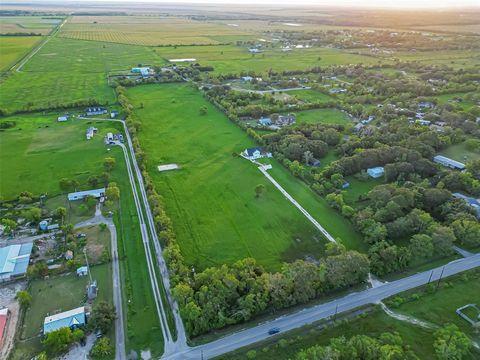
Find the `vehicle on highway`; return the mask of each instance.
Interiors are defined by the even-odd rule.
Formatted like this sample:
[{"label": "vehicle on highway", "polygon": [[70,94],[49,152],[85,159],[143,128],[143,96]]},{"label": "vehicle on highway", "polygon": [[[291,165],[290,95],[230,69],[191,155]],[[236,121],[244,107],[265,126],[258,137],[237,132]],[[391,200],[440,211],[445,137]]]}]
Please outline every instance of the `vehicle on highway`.
[{"label": "vehicle on highway", "polygon": [[271,328],[268,332],[269,335],[273,335],[279,333],[280,331],[281,330],[277,327],[273,327],[275,328]]}]

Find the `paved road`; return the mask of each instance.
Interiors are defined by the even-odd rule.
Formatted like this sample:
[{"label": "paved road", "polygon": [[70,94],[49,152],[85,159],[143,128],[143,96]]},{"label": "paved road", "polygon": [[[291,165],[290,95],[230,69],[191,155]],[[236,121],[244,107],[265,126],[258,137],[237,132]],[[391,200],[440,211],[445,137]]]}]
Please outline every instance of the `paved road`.
[{"label": "paved road", "polygon": [[102,214],[99,206],[97,206],[95,216],[88,220],[79,223],[75,225],[75,229],[105,223],[109,229],[111,237],[112,274],[113,288],[113,299],[117,314],[117,318],[115,322],[116,350],[116,360],[126,360],[125,341],[125,327],[123,307],[120,277],[119,263],[118,258],[117,233],[115,225],[110,218],[105,218]]},{"label": "paved road", "polygon": [[269,338],[268,330],[273,327],[278,327],[284,332],[307,325],[319,320],[333,316],[336,312],[341,313],[368,304],[377,303],[386,298],[428,283],[428,281],[436,281],[441,277],[445,277],[480,266],[480,253],[472,256],[451,262],[446,265],[408,277],[359,292],[353,293],[330,302],[299,311],[233,334],[207,344],[195,347],[170,356],[166,356],[162,358],[170,360],[209,359],[261,341]]}]

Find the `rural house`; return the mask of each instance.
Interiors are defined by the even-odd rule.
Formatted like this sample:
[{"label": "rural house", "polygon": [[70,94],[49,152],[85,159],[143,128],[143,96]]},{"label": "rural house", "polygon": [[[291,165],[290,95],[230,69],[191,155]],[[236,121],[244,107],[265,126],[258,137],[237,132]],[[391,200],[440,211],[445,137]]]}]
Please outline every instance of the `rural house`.
[{"label": "rural house", "polygon": [[446,157],[441,155],[436,155],[433,159],[433,161],[439,164],[452,169],[463,170],[467,167],[462,163],[452,159]]},{"label": "rural house", "polygon": [[84,306],[54,315],[45,317],[44,321],[43,330],[44,335],[62,328],[67,327],[73,330],[77,328],[81,327],[85,325],[87,319],[85,307]]},{"label": "rural house", "polygon": [[286,115],[280,115],[275,121],[274,119],[274,124],[281,127],[291,125],[295,123],[296,122],[296,118],[294,115],[290,114]]},{"label": "rural house", "polygon": [[251,160],[260,159],[258,158],[267,157],[272,157],[272,154],[268,152],[263,151],[260,147],[253,147],[255,148],[251,148],[245,149],[245,151],[241,154],[245,157]]},{"label": "rural house", "polygon": [[68,115],[61,115],[63,116],[59,116],[57,119],[58,122],[64,122],[68,120]]},{"label": "rural house", "polygon": [[106,114],[108,112],[106,108],[102,107],[90,107],[85,110],[85,113],[87,116],[98,115]]}]

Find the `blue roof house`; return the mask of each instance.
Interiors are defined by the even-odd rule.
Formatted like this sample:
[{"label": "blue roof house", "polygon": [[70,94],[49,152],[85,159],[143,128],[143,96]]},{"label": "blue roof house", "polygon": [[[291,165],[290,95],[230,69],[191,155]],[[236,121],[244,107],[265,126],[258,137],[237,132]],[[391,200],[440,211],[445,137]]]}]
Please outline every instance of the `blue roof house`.
[{"label": "blue roof house", "polygon": [[84,306],[54,315],[45,317],[44,322],[43,329],[44,335],[62,328],[67,327],[73,330],[86,324],[86,315],[85,308]]},{"label": "blue roof house", "polygon": [[384,168],[382,167],[373,167],[375,168],[371,168],[367,169],[367,173],[370,177],[375,178],[379,178],[383,176],[384,174]]},{"label": "blue roof house", "polygon": [[33,243],[27,243],[21,244],[11,245],[6,247],[0,248],[0,281],[7,281],[11,279],[24,276],[27,270],[33,246]]}]

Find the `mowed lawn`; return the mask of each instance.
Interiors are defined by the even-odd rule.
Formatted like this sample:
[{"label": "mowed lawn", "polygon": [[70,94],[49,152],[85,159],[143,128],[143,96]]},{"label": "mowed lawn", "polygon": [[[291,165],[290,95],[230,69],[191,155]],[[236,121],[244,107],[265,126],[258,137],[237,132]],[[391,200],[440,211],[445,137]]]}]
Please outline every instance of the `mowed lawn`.
[{"label": "mowed lawn", "polygon": [[40,41],[44,37],[38,36],[10,36],[12,37],[4,36],[0,36],[0,47],[1,51],[0,58],[0,71],[4,71],[9,69],[17,61],[35,44]]},{"label": "mowed lawn", "polygon": [[[235,155],[254,144],[241,129],[237,127],[203,98],[199,91],[186,84],[140,86],[129,89],[128,93],[136,108],[136,113],[142,124],[139,138],[148,159],[148,170],[154,181],[158,192],[163,197],[167,212],[172,219],[177,238],[186,261],[197,269],[228,263],[247,257],[253,257],[269,269],[278,269],[283,261],[310,255],[318,258],[323,253],[324,241],[320,234],[306,218],[274,188],[253,164]],[[159,164],[177,163],[182,169],[174,171],[161,173],[156,169]],[[265,185],[265,193],[259,198],[255,198],[255,187],[259,184]],[[201,116],[198,109],[207,105],[208,114]]]},{"label": "mowed lawn", "polygon": [[297,117],[297,123],[312,123],[335,124],[339,124],[344,125],[352,123],[347,115],[343,112],[339,110],[330,108],[320,109],[309,110],[303,111],[296,113]]},{"label": "mowed lawn", "polygon": [[0,196],[7,200],[15,198],[22,191],[28,191],[37,194],[47,193],[50,198],[63,192],[59,186],[59,179],[64,178],[75,178],[79,180],[83,187],[87,186],[86,181],[89,176],[101,174],[103,170],[103,159],[109,155],[103,142],[103,136],[114,129],[110,123],[100,123],[95,125],[98,129],[98,134],[88,142],[85,137],[85,131],[91,125],[81,121],[62,123],[55,121],[58,114],[52,113],[48,115],[40,115],[36,114],[4,118],[2,121],[15,121],[17,124],[15,128],[0,132]]},{"label": "mowed lawn", "polygon": [[172,47],[165,47],[157,48],[156,52],[161,56],[167,60],[172,59],[195,58],[201,65],[209,65],[214,67],[213,74],[235,73],[252,71],[261,72],[271,69],[278,71],[304,69],[318,66],[355,64],[359,63],[366,64],[374,64],[379,61],[375,57],[353,54],[343,50],[326,48],[297,49],[291,52],[282,52],[280,48],[270,49],[270,48],[261,53],[255,54],[250,54],[247,48],[230,45],[224,46],[196,46]]},{"label": "mowed lawn", "polygon": [[471,151],[466,148],[465,143],[458,144],[452,145],[447,148],[440,153],[443,155],[464,163],[468,163],[469,161],[478,160],[480,159],[480,153],[475,152]]},{"label": "mowed lawn", "polygon": [[157,56],[151,49],[142,46],[115,44],[91,41],[84,41],[60,38],[55,37],[27,62],[21,71],[9,75],[0,85],[0,108],[10,111],[16,111],[24,109],[51,107],[58,105],[73,105],[79,101],[95,100],[101,103],[115,103],[115,95],[113,89],[107,85],[107,72],[121,70],[127,70],[139,64],[155,65],[164,63],[164,60]]}]

